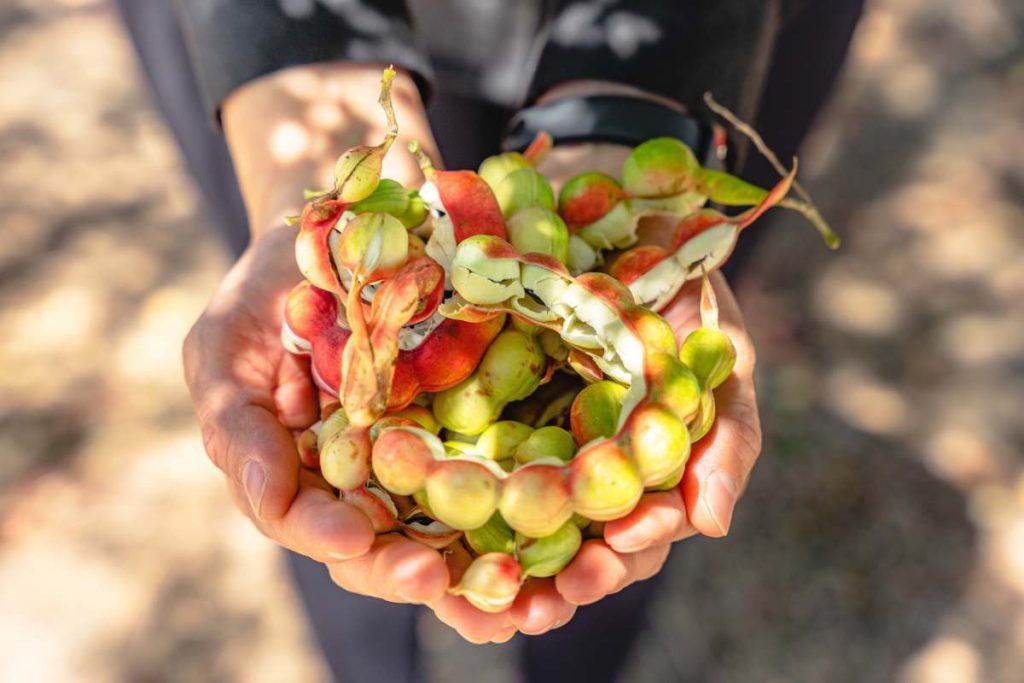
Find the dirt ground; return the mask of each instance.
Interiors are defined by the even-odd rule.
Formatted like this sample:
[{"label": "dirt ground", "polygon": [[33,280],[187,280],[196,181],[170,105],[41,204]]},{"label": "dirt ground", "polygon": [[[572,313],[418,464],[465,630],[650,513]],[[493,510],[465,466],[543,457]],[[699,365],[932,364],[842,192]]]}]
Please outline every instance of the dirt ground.
[{"label": "dirt ground", "polygon": [[[1024,10],[1011,0],[891,0],[871,3],[836,95],[802,154],[805,183],[847,240],[841,252],[829,254],[800,222],[783,217],[757,227],[769,231],[752,269],[737,286],[760,352],[760,387],[768,441],[727,541],[690,540],[676,548],[626,680],[1018,682],[1024,667],[1024,160]],[[0,5],[0,499],[0,681],[171,680],[317,681],[326,677],[278,555],[231,507],[219,475],[204,456],[180,377],[179,342],[228,263],[209,231],[174,148],[153,109],[112,8],[98,0],[10,0]],[[422,624],[430,679],[515,681],[511,667],[516,645],[472,648],[427,615]]]}]

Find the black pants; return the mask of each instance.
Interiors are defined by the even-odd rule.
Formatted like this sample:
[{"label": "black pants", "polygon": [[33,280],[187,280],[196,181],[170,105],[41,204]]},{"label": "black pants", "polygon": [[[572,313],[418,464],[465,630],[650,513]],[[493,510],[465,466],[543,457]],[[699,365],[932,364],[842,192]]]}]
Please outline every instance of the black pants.
[{"label": "black pants", "polygon": [[[158,106],[178,144],[201,193],[213,227],[218,231],[233,254],[238,255],[249,241],[246,216],[223,137],[213,126],[202,104],[175,17],[168,0],[119,0],[120,9]],[[418,607],[391,604],[345,592],[332,583],[322,565],[289,552],[289,564],[313,628],[336,680],[402,683],[419,679],[415,625]],[[828,93],[841,64],[863,0],[844,0],[814,3],[784,29],[779,39],[761,103],[757,126],[783,159],[793,156]],[[522,674],[529,681],[615,681],[637,634],[642,631],[647,607],[657,588],[657,578],[635,585],[592,606],[581,608],[569,625],[543,636],[524,639]],[[427,110],[446,165],[451,168],[475,168],[482,158],[496,152],[509,110],[439,90]],[[763,185],[774,181],[775,175],[768,165],[753,157],[744,170],[744,176]],[[754,240],[746,235],[727,266],[735,272],[747,260]]]}]

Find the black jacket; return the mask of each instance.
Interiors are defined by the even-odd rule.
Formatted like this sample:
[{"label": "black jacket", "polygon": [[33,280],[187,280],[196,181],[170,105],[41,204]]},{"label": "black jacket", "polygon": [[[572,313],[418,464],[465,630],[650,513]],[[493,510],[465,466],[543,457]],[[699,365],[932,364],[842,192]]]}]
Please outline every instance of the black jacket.
[{"label": "black jacket", "polygon": [[797,3],[779,0],[481,0],[245,0],[177,0],[208,107],[214,112],[227,94],[246,81],[286,66],[337,60],[394,64],[411,70],[426,98],[433,87],[507,106],[520,106],[559,82],[582,78],[608,80],[635,85],[699,108],[702,93],[710,89],[719,100],[748,116],[755,107],[776,36]]}]

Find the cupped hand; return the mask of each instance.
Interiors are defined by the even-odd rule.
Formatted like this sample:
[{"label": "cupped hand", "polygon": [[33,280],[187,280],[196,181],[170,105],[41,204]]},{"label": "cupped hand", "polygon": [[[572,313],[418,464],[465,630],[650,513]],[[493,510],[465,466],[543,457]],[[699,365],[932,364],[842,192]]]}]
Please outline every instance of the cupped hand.
[{"label": "cupped hand", "polygon": [[[573,562],[556,577],[557,590],[573,605],[589,604],[657,573],[666,561],[671,543],[699,534],[711,537],[725,537],[730,527],[734,508],[761,450],[761,434],[754,383],[755,352],[734,297],[723,276],[716,272],[711,277],[720,308],[719,326],[731,337],[737,352],[736,366],[728,379],[715,390],[716,420],[710,432],[694,445],[680,486],[669,491],[646,493],[636,508],[628,515],[605,525],[604,538],[585,542]],[[699,285],[698,281],[686,286],[662,313],[675,331],[680,342],[700,325],[698,305]]]},{"label": "cupped hand", "polygon": [[[646,493],[631,514],[605,524],[604,538],[587,540],[569,566],[555,577],[556,589],[572,605],[587,605],[658,573],[666,560],[672,543],[697,534],[718,538],[728,534],[734,507],[761,449],[761,435],[754,381],[755,351],[738,306],[725,278],[717,272],[710,275],[720,306],[720,326],[731,338],[738,352],[733,374],[715,390],[716,418],[713,429],[694,445],[680,486],[668,491]],[[574,175],[585,170],[599,170],[618,177],[630,149],[620,145],[595,143],[556,147],[538,166],[557,189]],[[675,330],[679,342],[700,325],[699,306],[699,279],[686,285],[661,313]]]}]

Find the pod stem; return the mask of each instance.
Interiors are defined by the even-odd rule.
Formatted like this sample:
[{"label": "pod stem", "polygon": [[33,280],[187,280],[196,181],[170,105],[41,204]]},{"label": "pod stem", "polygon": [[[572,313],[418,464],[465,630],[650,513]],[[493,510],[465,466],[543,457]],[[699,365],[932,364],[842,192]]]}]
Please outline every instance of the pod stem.
[{"label": "pod stem", "polygon": [[[785,176],[787,172],[775,153],[766,144],[760,134],[726,107],[715,100],[709,91],[704,93],[704,102],[713,112],[723,118],[739,132],[749,138],[759,152],[773,167],[780,176]],[[784,198],[778,205],[797,211],[807,218],[821,235],[830,249],[837,249],[841,242],[840,238],[830,227],[820,213],[806,189],[795,178],[792,187],[800,199]]]},{"label": "pod stem", "polygon": [[425,177],[429,180],[433,178],[436,172],[431,160],[427,154],[423,150],[418,140],[411,140],[407,146],[408,151],[415,157]]},{"label": "pod stem", "polygon": [[381,86],[378,101],[379,106],[383,109],[387,123],[387,130],[383,141],[380,146],[385,152],[389,150],[394,141],[398,137],[399,129],[391,97],[391,90],[392,82],[397,73],[392,65],[383,71],[381,79]]},{"label": "pod stem", "polygon": [[714,329],[719,329],[719,310],[716,296],[707,273],[705,272],[702,279],[699,307],[702,327]]}]

